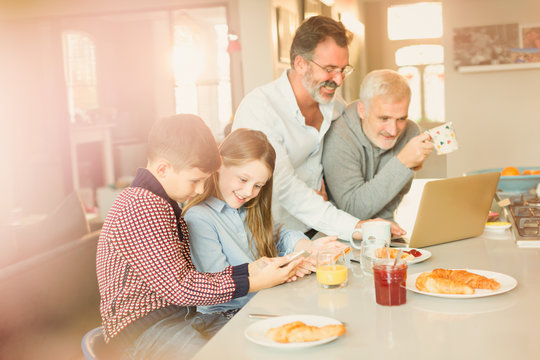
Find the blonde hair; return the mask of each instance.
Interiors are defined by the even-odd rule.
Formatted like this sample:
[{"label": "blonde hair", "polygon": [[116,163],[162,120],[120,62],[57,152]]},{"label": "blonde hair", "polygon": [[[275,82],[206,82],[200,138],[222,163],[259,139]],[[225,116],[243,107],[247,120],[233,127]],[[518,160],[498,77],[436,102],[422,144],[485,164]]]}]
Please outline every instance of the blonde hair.
[{"label": "blonde hair", "polygon": [[[246,227],[251,232],[252,238],[249,244],[253,255],[273,257],[277,256],[276,238],[274,236],[274,227],[271,210],[273,174],[276,155],[265,134],[259,131],[241,128],[232,132],[224,139],[219,148],[222,159],[223,166],[240,166],[255,160],[262,161],[268,168],[270,176],[256,197],[248,201],[244,206],[247,210],[246,221]],[[191,200],[185,207],[183,212],[212,196],[222,198],[219,188],[219,174],[216,170],[206,181],[204,192]],[[253,245],[255,246],[256,253],[254,252]]]}]

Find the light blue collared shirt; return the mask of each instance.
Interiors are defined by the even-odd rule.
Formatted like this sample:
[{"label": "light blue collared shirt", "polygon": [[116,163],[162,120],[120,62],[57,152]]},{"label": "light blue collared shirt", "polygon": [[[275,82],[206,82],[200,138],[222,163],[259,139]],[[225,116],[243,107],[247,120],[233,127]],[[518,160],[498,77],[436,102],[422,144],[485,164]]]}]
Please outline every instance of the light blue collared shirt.
[{"label": "light blue collared shirt", "polygon": [[[247,211],[244,207],[237,209],[230,208],[223,200],[212,197],[189,209],[184,217],[189,229],[191,252],[192,260],[199,272],[218,272],[230,265],[238,265],[252,262],[261,257],[252,253],[257,251],[255,246],[250,247],[251,232],[246,228],[245,223]],[[277,245],[278,255],[283,256],[291,253],[299,240],[307,237],[300,231],[288,230],[281,228]],[[228,310],[242,308],[255,293],[250,293],[243,297],[237,298],[223,304],[197,307],[198,311],[206,313],[222,312]],[[274,227],[277,231],[278,224]]]}]

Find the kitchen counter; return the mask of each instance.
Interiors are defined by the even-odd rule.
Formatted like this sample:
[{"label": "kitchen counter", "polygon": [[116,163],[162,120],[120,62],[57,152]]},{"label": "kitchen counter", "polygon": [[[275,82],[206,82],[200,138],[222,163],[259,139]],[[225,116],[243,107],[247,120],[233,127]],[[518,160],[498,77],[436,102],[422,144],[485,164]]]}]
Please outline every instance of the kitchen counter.
[{"label": "kitchen counter", "polygon": [[[298,281],[261,291],[195,356],[195,360],[214,359],[310,359],[388,359],[392,356],[401,359],[529,359],[538,358],[540,351],[536,325],[540,318],[540,249],[522,249],[517,247],[510,231],[498,234],[485,233],[479,237],[428,247],[433,256],[423,262],[409,266],[408,274],[431,270],[438,267],[488,270],[506,274],[516,278],[518,286],[507,293],[487,297],[468,299],[453,299],[430,296],[407,291],[407,303],[401,306],[388,307],[377,305],[375,301],[373,278],[362,274],[359,264],[349,263],[349,284],[341,289],[322,289],[318,285],[314,274]],[[295,350],[277,349],[254,344],[244,336],[244,331],[257,320],[248,318],[249,313],[260,313],[286,315],[297,314],[309,314],[331,317],[347,323],[347,333],[333,342],[318,346]]]}]

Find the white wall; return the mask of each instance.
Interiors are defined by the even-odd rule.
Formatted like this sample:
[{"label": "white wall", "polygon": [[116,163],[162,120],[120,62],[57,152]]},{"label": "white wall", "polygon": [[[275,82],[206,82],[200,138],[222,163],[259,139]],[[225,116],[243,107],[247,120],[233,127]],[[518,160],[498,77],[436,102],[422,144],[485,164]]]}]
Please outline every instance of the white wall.
[{"label": "white wall", "polygon": [[270,24],[272,7],[270,0],[238,0],[238,6],[240,26],[240,43],[242,48],[241,53],[243,76],[243,81],[244,95],[257,87],[273,80],[273,70],[272,37]]},{"label": "white wall", "polygon": [[446,79],[446,118],[454,123],[461,150],[447,156],[448,176],[458,176],[467,171],[494,167],[517,166],[540,166],[540,69],[462,74],[453,69],[453,43],[452,34],[454,28],[462,27],[518,23],[540,23],[540,1],[522,0],[443,0],[444,36]]}]

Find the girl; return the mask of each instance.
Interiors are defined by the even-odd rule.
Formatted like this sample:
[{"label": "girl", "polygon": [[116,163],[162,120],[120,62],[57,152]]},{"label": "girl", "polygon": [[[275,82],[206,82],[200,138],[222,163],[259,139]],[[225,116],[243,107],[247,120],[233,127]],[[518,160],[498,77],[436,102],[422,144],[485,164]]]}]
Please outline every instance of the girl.
[{"label": "girl", "polygon": [[[185,218],[189,228],[193,261],[199,271],[212,272],[221,270],[228,266],[253,261],[261,257],[273,258],[302,250],[309,250],[312,256],[304,261],[296,275],[301,277],[314,270],[316,254],[321,247],[334,247],[338,250],[343,250],[346,246],[337,241],[335,236],[320,238],[311,242],[302,232],[284,229],[273,223],[271,211],[272,187],[272,179],[275,163],[275,152],[263,132],[241,128],[231,133],[219,147],[223,165],[206,182],[204,192],[189,202],[184,210]],[[198,311],[209,314],[223,313],[229,318],[248,302],[252,294],[219,305],[199,306]]]}]

